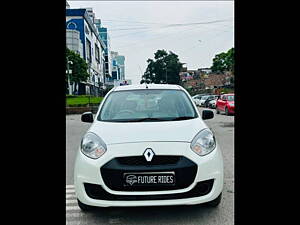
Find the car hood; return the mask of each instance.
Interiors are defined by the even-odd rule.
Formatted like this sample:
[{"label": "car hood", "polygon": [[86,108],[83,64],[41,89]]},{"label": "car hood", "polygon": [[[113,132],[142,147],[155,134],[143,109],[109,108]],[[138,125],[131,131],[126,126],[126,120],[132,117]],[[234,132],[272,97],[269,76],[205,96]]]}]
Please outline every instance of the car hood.
[{"label": "car hood", "polygon": [[234,101],[227,101],[228,104],[234,104]]},{"label": "car hood", "polygon": [[171,142],[191,142],[192,140],[199,131],[207,127],[207,126],[200,117],[195,119],[175,121],[151,122],[125,122],[121,123],[115,122],[109,122],[95,121],[92,125],[88,131],[97,134],[107,145],[123,143],[142,142],[164,141]]}]

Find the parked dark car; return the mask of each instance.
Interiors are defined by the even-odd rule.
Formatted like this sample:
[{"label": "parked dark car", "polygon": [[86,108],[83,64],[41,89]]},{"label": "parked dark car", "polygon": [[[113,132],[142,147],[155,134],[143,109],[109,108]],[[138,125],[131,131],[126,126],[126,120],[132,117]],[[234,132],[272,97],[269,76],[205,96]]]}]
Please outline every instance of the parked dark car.
[{"label": "parked dark car", "polygon": [[219,95],[215,95],[215,99],[212,100],[208,102],[208,108],[215,109],[216,108],[216,104],[217,100],[221,97]]},{"label": "parked dark car", "polygon": [[217,98],[216,97],[215,95],[209,95],[203,104],[205,105],[203,106],[207,108],[209,106],[209,102]]}]

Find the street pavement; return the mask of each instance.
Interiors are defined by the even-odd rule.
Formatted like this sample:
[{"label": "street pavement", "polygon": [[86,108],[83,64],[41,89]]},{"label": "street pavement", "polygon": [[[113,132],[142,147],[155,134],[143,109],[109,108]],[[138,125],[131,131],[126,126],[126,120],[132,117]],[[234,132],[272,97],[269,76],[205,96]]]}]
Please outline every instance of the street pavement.
[{"label": "street pavement", "polygon": [[[234,138],[234,116],[227,116],[223,114],[217,115],[213,109],[215,117],[212,119],[204,121],[213,131],[222,150],[224,162],[224,186],[221,204],[216,208],[209,208],[201,205],[191,206],[146,207],[108,208],[98,208],[89,212],[82,212],[77,204],[73,182],[73,171],[76,154],[82,137],[91,124],[80,122],[80,115],[67,115],[66,118],[66,204],[66,224],[72,225],[95,224],[99,225],[114,224],[135,225],[139,224],[148,225],[169,225],[174,224],[178,225],[182,224],[191,225],[230,225],[234,224]],[[203,108],[199,108],[201,113]]]}]

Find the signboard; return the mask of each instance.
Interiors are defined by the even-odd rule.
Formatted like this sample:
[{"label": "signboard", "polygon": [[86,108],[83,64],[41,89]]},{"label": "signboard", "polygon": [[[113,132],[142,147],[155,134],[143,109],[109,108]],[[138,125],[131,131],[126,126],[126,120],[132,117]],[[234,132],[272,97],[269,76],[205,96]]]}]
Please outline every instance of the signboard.
[{"label": "signboard", "polygon": [[129,85],[127,81],[125,79],[121,84],[120,82],[120,86]]}]

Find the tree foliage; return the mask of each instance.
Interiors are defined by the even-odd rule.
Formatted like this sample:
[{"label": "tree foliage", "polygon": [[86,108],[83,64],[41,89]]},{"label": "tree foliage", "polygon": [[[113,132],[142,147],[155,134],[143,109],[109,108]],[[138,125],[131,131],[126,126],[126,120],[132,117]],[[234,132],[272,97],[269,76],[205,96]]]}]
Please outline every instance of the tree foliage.
[{"label": "tree foliage", "polygon": [[[72,64],[69,64],[69,68],[72,72],[69,74],[71,83],[72,82],[78,83],[81,82],[86,82],[89,76],[88,69],[88,65],[83,58],[80,57],[80,55],[73,51],[67,48],[66,49],[66,69],[68,68],[67,65],[68,61],[72,61]],[[68,73],[66,73],[66,81],[67,79]]]},{"label": "tree foliage", "polygon": [[234,72],[234,48],[230,48],[226,53],[224,52],[221,53],[216,55],[213,60],[213,64],[211,68],[212,72],[217,73],[224,73],[225,71],[229,71]]},{"label": "tree foliage", "polygon": [[179,84],[180,80],[179,73],[181,70],[183,64],[179,61],[178,55],[170,51],[169,52],[169,53],[164,50],[157,50],[154,54],[154,59],[148,59],[147,62],[148,64],[145,72],[140,83],[153,83],[158,84],[162,83],[175,84]]}]

